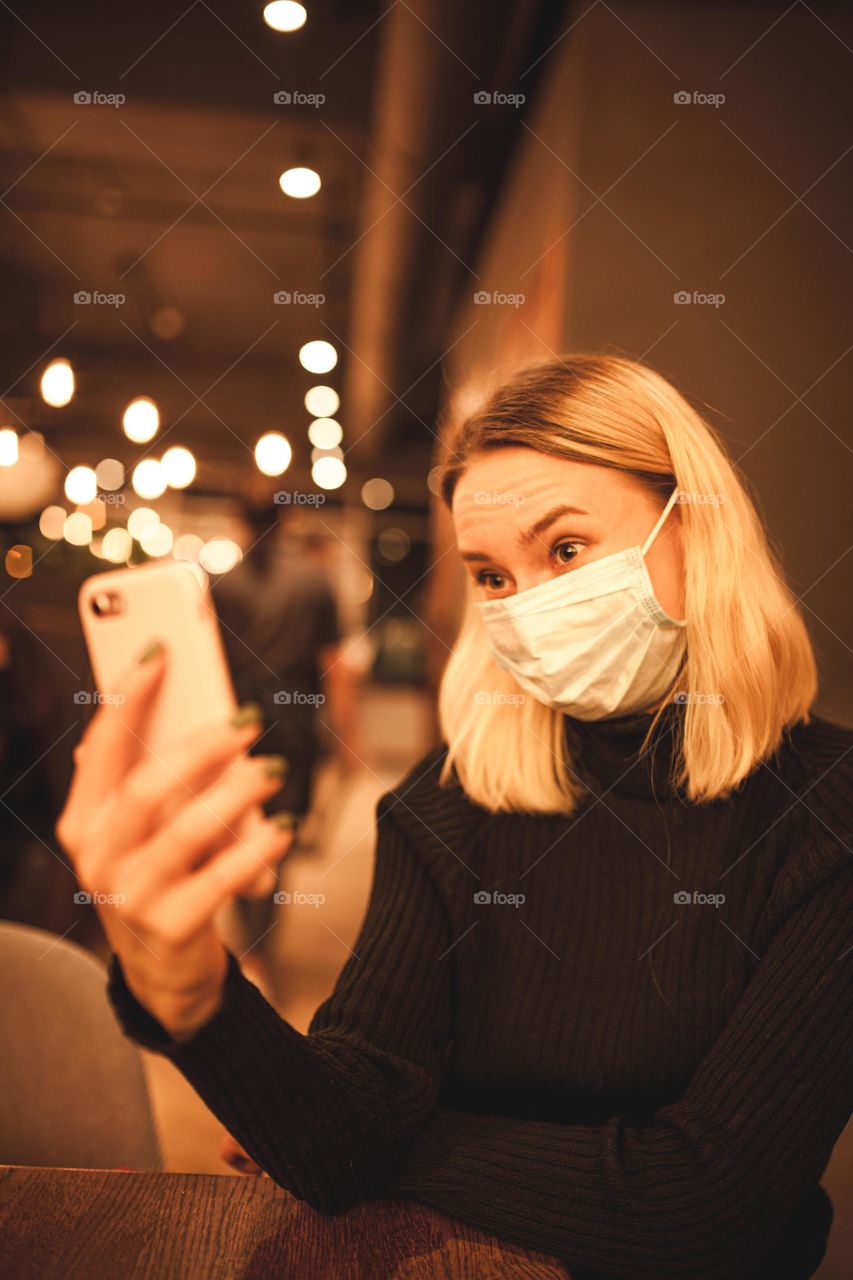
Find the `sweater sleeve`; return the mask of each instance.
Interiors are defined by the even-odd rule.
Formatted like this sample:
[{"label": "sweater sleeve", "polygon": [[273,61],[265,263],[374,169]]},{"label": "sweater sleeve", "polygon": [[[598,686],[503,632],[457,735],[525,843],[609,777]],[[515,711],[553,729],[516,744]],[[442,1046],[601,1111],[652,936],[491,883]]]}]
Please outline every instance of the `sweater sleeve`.
[{"label": "sweater sleeve", "polygon": [[393,815],[390,794],[379,800],[376,858],[370,897],[360,934],[331,996],[317,1011],[306,1036],[283,1020],[242,972],[230,952],[223,1000],[216,1014],[189,1039],[176,1042],[136,999],[126,983],[117,956],[110,963],[109,996],[124,1031],[139,1043],[171,1060],[227,1129],[275,1181],[322,1212],[333,1212],[378,1193],[405,1146],[433,1110],[447,1052],[451,1019],[451,932],[437,887],[405,839]]},{"label": "sweater sleeve", "polygon": [[722,1034],[695,1071],[682,1098],[659,1109],[648,1123],[632,1124],[615,1116],[600,1126],[565,1125],[437,1109],[412,1144],[387,1193],[421,1201],[487,1231],[561,1257],[571,1266],[626,1280],[728,1280],[757,1274],[750,1261],[769,1249],[800,1201],[816,1186],[853,1106],[853,865],[824,881],[774,935]]}]

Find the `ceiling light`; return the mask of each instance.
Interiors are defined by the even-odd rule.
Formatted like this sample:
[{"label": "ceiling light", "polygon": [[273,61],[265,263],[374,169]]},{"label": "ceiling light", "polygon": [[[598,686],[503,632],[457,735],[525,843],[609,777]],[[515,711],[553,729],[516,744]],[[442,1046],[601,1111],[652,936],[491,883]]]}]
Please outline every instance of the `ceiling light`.
[{"label": "ceiling light", "polygon": [[68,404],[75,394],[75,380],[73,370],[68,360],[64,359],[56,359],[49,364],[42,375],[40,386],[41,394],[46,403],[54,407],[62,407]]},{"label": "ceiling light", "polygon": [[260,471],[266,475],[277,476],[283,473],[289,465],[292,457],[292,449],[286,437],[278,432],[269,432],[260,438],[255,447],[255,461]]},{"label": "ceiling light", "polygon": [[162,496],[167,486],[167,478],[161,463],[157,459],[147,458],[138,463],[132,472],[132,487],[137,494],[144,499],[151,500]]},{"label": "ceiling light", "polygon": [[156,435],[160,424],[160,416],[158,407],[155,401],[144,395],[133,400],[127,407],[123,416],[123,429],[128,438],[135,443],[147,443]]},{"label": "ceiling light", "polygon": [[335,420],[329,417],[321,417],[314,420],[308,428],[308,436],[310,441],[317,449],[332,449],[339,445],[343,434],[340,424]]},{"label": "ceiling light", "polygon": [[319,174],[313,169],[306,167],[294,167],[282,173],[279,179],[279,184],[283,193],[292,198],[301,199],[312,197],[320,190],[321,182]]},{"label": "ceiling light", "polygon": [[95,470],[87,466],[78,466],[71,469],[66,477],[64,489],[67,498],[76,504],[86,504],[93,501],[97,494],[97,482]]},{"label": "ceiling light", "polygon": [[264,7],[263,14],[264,20],[272,29],[282,32],[292,32],[301,28],[306,22],[307,14],[305,7],[294,0],[274,0]]},{"label": "ceiling light", "polygon": [[340,407],[340,399],[338,393],[331,387],[319,385],[311,388],[306,392],[304,399],[305,409],[315,418],[333,417]]},{"label": "ceiling light", "polygon": [[304,344],[299,351],[299,361],[303,368],[312,373],[327,373],[336,366],[338,357],[336,349],[330,342],[323,340],[315,340]]}]

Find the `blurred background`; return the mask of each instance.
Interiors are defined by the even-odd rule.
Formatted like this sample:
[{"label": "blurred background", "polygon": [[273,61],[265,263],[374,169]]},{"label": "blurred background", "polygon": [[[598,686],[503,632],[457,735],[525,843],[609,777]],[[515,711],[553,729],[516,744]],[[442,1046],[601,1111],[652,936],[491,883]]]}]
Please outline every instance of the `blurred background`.
[{"label": "blurred background", "polygon": [[[282,874],[291,904],[234,916],[235,943],[286,1017],[304,1027],[350,952],[369,889],[375,800],[437,740],[433,696],[460,614],[462,575],[433,475],[440,414],[472,405],[490,380],[520,363],[589,348],[641,358],[672,380],[724,435],[748,482],[802,606],[820,657],[822,715],[853,725],[850,606],[851,383],[853,14],[844,4],[491,0],[306,0],[306,5],[240,0],[134,6],[33,0],[0,8],[0,273],[0,525],[3,565],[0,587],[0,917],[46,929],[103,956],[103,938],[53,836],[81,730],[97,704],[75,607],[81,580],[109,567],[176,557],[213,588],[240,697],[257,698],[293,766],[287,801],[305,820]],[[220,1171],[215,1121],[166,1063],[149,1062],[169,1167]],[[838,1231],[821,1277],[849,1275],[853,1248]],[[853,1183],[853,1153],[833,1176]],[[300,889],[323,905],[298,907]]]}]

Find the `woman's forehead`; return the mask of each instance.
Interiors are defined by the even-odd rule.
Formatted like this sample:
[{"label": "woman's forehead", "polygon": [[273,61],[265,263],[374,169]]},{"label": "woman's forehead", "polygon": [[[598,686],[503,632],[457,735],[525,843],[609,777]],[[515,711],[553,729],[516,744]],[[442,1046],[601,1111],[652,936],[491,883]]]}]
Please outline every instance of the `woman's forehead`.
[{"label": "woman's forehead", "polygon": [[556,457],[525,448],[509,448],[474,457],[457,483],[452,504],[454,520],[457,525],[481,521],[502,513],[506,516],[524,510],[525,517],[535,518],[545,508],[562,503],[592,512],[607,505],[610,509],[633,488],[630,477],[611,468]]}]

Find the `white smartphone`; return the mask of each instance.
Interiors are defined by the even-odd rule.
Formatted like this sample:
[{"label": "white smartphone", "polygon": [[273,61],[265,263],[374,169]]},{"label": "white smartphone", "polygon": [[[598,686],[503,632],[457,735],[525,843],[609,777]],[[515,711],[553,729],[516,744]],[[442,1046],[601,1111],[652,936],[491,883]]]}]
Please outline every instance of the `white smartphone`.
[{"label": "white smartphone", "polygon": [[[144,742],[150,752],[158,757],[191,734],[224,724],[234,713],[237,703],[212,599],[192,569],[173,561],[99,572],[85,580],[79,589],[78,604],[82,627],[98,691],[104,696],[117,692],[145,649],[159,639],[167,650],[167,667],[145,727]],[[244,839],[265,816],[259,805],[247,813],[234,834]],[[269,889],[269,876],[263,873],[247,894],[257,896]]]},{"label": "white smartphone", "polygon": [[213,603],[192,569],[173,561],[98,573],[83,581],[78,596],[79,613],[97,687],[102,696],[117,692],[141,654],[153,642],[160,639],[167,649],[167,668],[146,729],[146,745],[157,756],[190,734],[225,722],[236,710],[236,700]]}]

